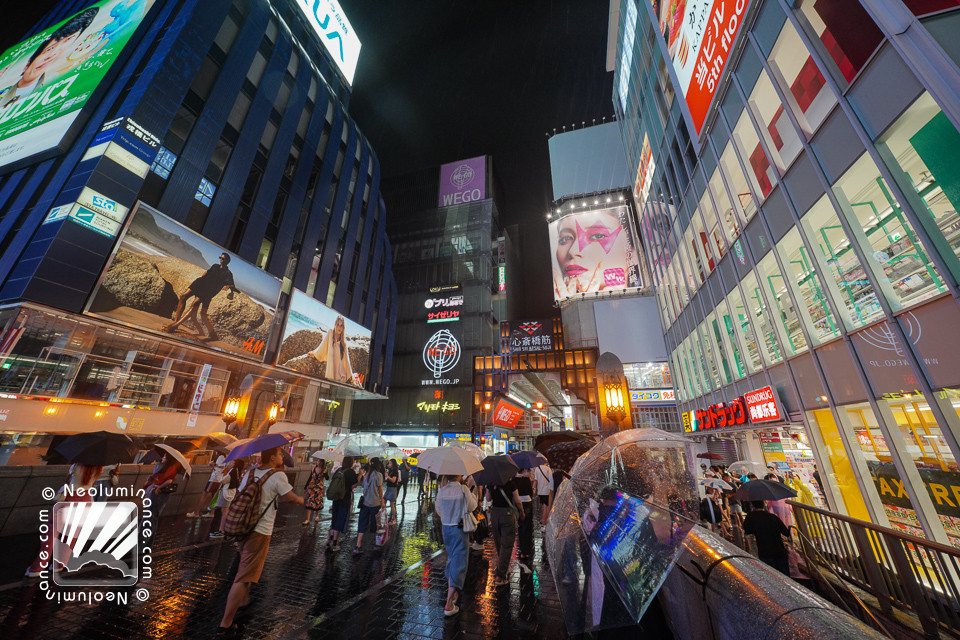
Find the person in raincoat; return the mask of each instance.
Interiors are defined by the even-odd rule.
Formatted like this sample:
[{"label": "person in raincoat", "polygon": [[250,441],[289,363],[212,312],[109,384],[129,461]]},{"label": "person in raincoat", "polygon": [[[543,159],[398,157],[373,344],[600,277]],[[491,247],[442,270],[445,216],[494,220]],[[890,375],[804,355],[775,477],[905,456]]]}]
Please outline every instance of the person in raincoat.
[{"label": "person in raincoat", "polygon": [[790,471],[786,483],[786,484],[798,493],[796,501],[809,506],[815,506],[814,497],[813,493],[809,486],[805,484],[797,473]]}]

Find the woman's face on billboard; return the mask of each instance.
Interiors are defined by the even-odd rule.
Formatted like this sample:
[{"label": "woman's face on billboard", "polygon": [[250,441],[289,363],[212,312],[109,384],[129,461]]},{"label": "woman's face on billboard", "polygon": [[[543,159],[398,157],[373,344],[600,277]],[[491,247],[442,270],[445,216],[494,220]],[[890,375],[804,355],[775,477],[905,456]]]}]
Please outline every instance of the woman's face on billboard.
[{"label": "woman's face on billboard", "polygon": [[617,275],[611,272],[620,269],[620,277],[625,277],[625,266],[626,238],[618,217],[614,213],[607,211],[597,211],[568,216],[559,222],[556,258],[565,282],[569,283],[576,278],[580,284],[576,291],[596,290],[604,288]]}]

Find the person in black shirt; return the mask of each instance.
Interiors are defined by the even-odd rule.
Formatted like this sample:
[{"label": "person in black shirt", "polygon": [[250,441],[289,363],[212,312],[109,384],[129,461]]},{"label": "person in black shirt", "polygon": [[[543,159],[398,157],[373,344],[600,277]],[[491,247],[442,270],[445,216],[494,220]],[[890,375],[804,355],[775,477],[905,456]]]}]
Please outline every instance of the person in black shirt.
[{"label": "person in black shirt", "polygon": [[400,466],[400,487],[402,490],[402,497],[400,501],[402,508],[406,497],[407,487],[411,473],[411,468],[409,462],[405,460]]},{"label": "person in black shirt", "polygon": [[790,531],[778,516],[766,510],[762,501],[753,501],[752,510],[745,516],[743,528],[745,534],[754,534],[757,545],[757,555],[760,560],[788,576],[790,575],[788,553],[783,541],[783,537],[789,537]]},{"label": "person in black shirt", "polygon": [[332,516],[327,545],[327,549],[334,551],[340,550],[340,546],[338,541],[340,536],[346,528],[350,508],[353,498],[353,489],[359,481],[359,476],[353,469],[353,458],[348,456],[343,459],[341,466],[337,473],[344,473],[344,485],[346,489],[346,493],[341,499],[332,501]]},{"label": "person in black shirt", "polygon": [[390,504],[390,512],[388,524],[396,524],[396,503],[400,482],[400,471],[396,460],[390,459],[387,463],[385,474],[385,480],[384,501]]},{"label": "person in black shirt", "polygon": [[[218,338],[214,326],[207,313],[208,308],[214,296],[222,290],[229,290],[228,299],[232,299],[234,292],[241,293],[235,286],[233,275],[228,266],[230,261],[230,254],[222,253],[219,258],[219,263],[210,267],[207,271],[193,281],[179,298],[173,322],[163,327],[163,331],[173,333],[175,329],[188,320],[196,319],[198,315],[208,333],[202,340],[214,340]],[[195,298],[188,311],[184,314],[186,303],[191,296]]]},{"label": "person in black shirt", "polygon": [[524,514],[514,480],[510,480],[499,486],[487,486],[486,491],[486,499],[492,503],[489,513],[491,521],[490,525],[498,558],[493,585],[497,587],[507,585],[507,578],[517,530],[517,519],[523,520]]},{"label": "person in black shirt", "polygon": [[530,469],[523,469],[513,481],[516,487],[522,510],[523,516],[518,524],[518,563],[522,571],[527,574],[532,573],[533,556],[534,552],[533,543],[533,486]]},{"label": "person in black shirt", "polygon": [[424,497],[425,493],[425,483],[427,475],[427,471],[425,469],[418,467],[417,471],[418,485],[419,483],[418,499]]}]

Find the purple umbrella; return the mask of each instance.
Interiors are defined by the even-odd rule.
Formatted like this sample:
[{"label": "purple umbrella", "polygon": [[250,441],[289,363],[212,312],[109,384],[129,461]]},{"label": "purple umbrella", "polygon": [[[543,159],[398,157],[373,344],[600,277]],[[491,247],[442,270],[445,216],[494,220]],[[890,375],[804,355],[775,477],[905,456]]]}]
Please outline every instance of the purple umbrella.
[{"label": "purple umbrella", "polygon": [[227,462],[246,457],[273,448],[283,446],[304,438],[304,434],[293,431],[287,432],[266,434],[242,443],[232,449],[225,460]]},{"label": "purple umbrella", "polygon": [[515,462],[519,469],[523,469],[534,468],[548,463],[547,459],[544,455],[537,451],[531,451],[521,451],[510,454],[510,458]]}]

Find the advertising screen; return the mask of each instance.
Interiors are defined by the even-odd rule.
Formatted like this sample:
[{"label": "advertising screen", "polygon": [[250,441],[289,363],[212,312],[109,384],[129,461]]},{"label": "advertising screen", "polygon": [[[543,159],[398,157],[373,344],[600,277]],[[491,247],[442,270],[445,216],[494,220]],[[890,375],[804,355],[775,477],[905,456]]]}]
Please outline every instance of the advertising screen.
[{"label": "advertising screen", "polygon": [[562,301],[578,293],[591,293],[640,287],[640,272],[637,245],[629,220],[628,210],[625,205],[608,208],[572,213],[550,223],[549,232],[552,259],[555,300]]},{"label": "advertising screen", "polygon": [[716,92],[718,82],[732,50],[750,0],[654,0],[653,5],[686,102],[690,111],[697,135],[701,132],[710,104]]},{"label": "advertising screen", "polygon": [[486,197],[485,190],[485,156],[473,158],[441,165],[438,192],[438,208],[482,200]]},{"label": "advertising screen", "polygon": [[517,406],[501,398],[494,407],[491,416],[491,423],[497,426],[513,429],[515,429],[520,419],[523,415],[524,409]]},{"label": "advertising screen", "polygon": [[280,281],[169,218],[142,204],[136,210],[88,305],[88,313],[167,336],[260,360],[266,356],[266,344],[275,320]]},{"label": "advertising screen", "polygon": [[0,57],[0,168],[23,159],[59,146],[87,102],[151,7],[154,0],[103,0],[6,50]]},{"label": "advertising screen", "polygon": [[306,374],[318,376],[332,381],[362,387],[369,367],[372,332],[299,290],[294,290],[279,352],[278,364]]},{"label": "advertising screen", "polygon": [[641,151],[641,157],[638,165],[634,187],[634,193],[638,208],[641,212],[649,194],[656,165],[652,155],[652,152],[647,135],[644,133],[644,139]]},{"label": "advertising screen", "polygon": [[336,0],[297,0],[297,4],[304,17],[347,81],[352,85],[358,61],[361,44],[357,36],[339,4]]},{"label": "advertising screen", "polygon": [[[460,320],[464,305],[464,297],[460,285],[431,288],[424,302],[424,313],[427,324],[455,322]],[[432,289],[441,289],[436,292]]]}]

